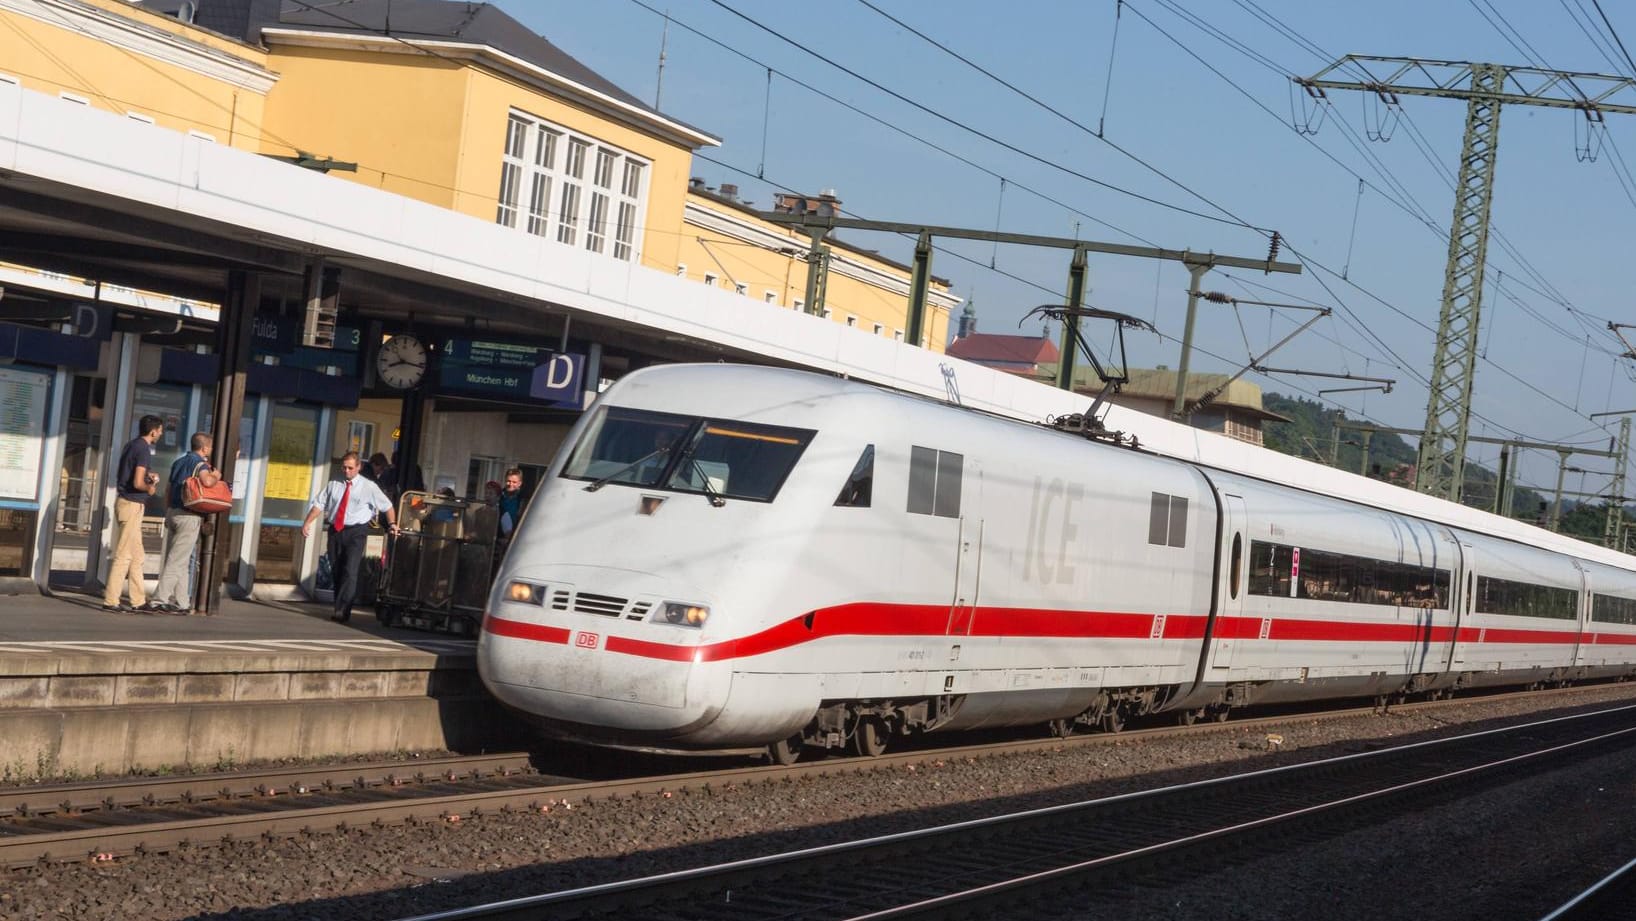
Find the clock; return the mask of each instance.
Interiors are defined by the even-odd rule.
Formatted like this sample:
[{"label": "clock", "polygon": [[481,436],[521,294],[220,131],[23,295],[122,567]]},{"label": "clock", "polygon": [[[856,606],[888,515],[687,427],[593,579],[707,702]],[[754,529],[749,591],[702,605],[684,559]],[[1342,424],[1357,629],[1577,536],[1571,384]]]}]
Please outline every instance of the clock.
[{"label": "clock", "polygon": [[413,335],[395,335],[382,344],[377,353],[376,365],[377,375],[382,382],[395,389],[404,390],[414,387],[420,382],[427,368],[428,356],[426,347]]}]

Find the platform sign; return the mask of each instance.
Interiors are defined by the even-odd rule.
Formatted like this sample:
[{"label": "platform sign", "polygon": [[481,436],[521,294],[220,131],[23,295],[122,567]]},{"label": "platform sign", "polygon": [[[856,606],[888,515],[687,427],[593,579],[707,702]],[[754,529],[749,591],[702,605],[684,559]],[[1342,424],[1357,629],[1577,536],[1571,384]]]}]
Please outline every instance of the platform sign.
[{"label": "platform sign", "polygon": [[0,368],[0,498],[35,500],[37,496],[44,433],[46,429],[46,399],[51,380],[49,375],[13,368]]},{"label": "platform sign", "polygon": [[567,408],[581,408],[582,402],[585,356],[536,346],[487,340],[453,339],[446,341],[440,357],[439,383],[441,391],[517,402],[546,403]]}]

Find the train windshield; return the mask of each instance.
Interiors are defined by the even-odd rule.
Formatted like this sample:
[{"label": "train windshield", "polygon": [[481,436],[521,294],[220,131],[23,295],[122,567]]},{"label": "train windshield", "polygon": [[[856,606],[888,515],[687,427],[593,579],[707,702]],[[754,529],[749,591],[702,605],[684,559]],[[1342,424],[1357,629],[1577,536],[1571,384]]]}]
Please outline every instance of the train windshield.
[{"label": "train windshield", "polygon": [[810,430],[653,412],[620,407],[601,407],[591,421],[562,471],[562,477],[591,481],[592,487],[619,484],[753,501],[772,501],[815,433]]}]

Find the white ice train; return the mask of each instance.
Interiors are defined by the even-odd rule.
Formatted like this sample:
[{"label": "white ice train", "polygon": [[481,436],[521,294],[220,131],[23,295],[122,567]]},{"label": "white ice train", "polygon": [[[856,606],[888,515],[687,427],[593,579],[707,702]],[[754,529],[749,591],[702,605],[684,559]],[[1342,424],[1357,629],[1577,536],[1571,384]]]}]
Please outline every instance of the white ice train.
[{"label": "white ice train", "polygon": [[499,572],[482,628],[477,661],[485,683],[500,700],[558,733],[618,745],[701,750],[765,748],[776,761],[793,758],[805,744],[879,754],[895,735],[1029,724],[1116,728],[1128,717],[1170,710],[1185,722],[1252,703],[1398,694],[1627,676],[1636,671],[1636,559],[1609,551],[1510,523],[1481,534],[1486,515],[1431,501],[1447,515],[1417,517],[813,373],[729,365],[671,365],[642,370],[618,381],[577,425],[550,469]]}]

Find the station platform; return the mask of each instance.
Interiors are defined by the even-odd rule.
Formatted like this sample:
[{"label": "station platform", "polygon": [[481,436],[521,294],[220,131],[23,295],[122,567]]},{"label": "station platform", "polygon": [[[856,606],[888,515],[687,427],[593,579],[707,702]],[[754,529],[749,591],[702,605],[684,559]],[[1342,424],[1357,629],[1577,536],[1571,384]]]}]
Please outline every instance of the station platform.
[{"label": "station platform", "polygon": [[254,761],[425,750],[477,750],[517,743],[521,730],[484,690],[476,673],[474,640],[379,626],[369,609],[359,609],[347,624],[331,622],[329,605],[225,600],[217,616],[118,614],[102,611],[96,595],[0,596],[0,778],[11,780],[237,765]]}]

